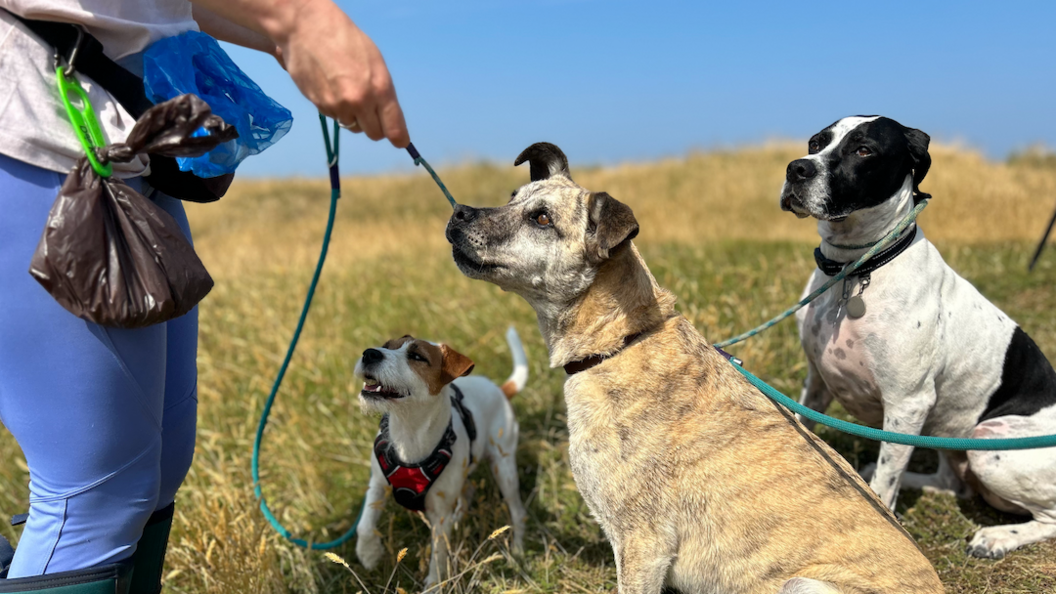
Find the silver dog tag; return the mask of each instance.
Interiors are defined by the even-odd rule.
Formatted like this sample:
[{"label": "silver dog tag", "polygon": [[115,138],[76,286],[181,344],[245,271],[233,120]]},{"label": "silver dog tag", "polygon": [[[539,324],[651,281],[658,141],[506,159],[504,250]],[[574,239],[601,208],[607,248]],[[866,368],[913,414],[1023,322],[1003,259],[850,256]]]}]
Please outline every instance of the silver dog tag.
[{"label": "silver dog tag", "polygon": [[860,295],[856,295],[848,300],[846,305],[848,317],[855,319],[863,317],[866,312],[866,306],[864,300]]}]

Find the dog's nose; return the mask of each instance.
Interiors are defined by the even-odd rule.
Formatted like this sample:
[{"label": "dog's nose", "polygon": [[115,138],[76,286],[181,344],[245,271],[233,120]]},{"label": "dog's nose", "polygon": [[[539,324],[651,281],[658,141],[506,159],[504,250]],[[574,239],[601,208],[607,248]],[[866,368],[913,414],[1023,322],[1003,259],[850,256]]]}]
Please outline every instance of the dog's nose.
[{"label": "dog's nose", "polygon": [[384,354],[380,351],[376,349],[370,348],[363,352],[362,360],[366,364],[376,363],[384,360]]},{"label": "dog's nose", "polygon": [[791,162],[788,166],[786,172],[786,179],[790,182],[794,182],[801,181],[813,178],[817,173],[817,169],[813,161],[809,159],[799,159]]},{"label": "dog's nose", "polygon": [[473,221],[479,216],[480,210],[466,205],[460,204],[455,207],[454,212],[452,216],[452,220],[462,223],[468,223]]}]

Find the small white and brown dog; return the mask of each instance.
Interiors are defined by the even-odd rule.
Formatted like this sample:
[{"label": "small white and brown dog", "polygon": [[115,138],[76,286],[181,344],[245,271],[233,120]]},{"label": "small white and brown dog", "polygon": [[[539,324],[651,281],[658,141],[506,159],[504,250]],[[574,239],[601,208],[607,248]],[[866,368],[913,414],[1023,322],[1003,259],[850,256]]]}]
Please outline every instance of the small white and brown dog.
[{"label": "small white and brown dog", "polygon": [[371,461],[371,475],[362,517],[357,529],[357,557],[368,570],[377,566],[385,551],[376,526],[389,487],[396,501],[408,509],[424,512],[432,530],[432,551],[426,587],[431,587],[447,577],[450,534],[470,501],[463,493],[467,477],[481,460],[488,462],[510,512],[514,551],[522,549],[526,513],[520,498],[515,457],[519,427],[508,399],[524,388],[528,374],[527,358],[517,332],[511,327],[505,335],[513,357],[514,372],[501,387],[481,376],[470,376],[474,362],[445,344],[436,344],[409,336],[388,341],[382,347],[365,350],[354,371],[365,382],[359,400],[364,411],[383,413]]}]

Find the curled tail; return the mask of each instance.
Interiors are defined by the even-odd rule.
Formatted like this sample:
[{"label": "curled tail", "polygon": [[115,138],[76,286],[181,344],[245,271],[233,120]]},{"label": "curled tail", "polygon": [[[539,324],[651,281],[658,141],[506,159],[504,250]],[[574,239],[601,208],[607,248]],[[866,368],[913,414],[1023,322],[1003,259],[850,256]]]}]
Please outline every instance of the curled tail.
[{"label": "curled tail", "polygon": [[528,376],[528,364],[526,355],[522,344],[518,334],[512,325],[508,330],[506,334],[507,341],[512,355],[514,367],[511,375],[506,382],[502,384],[501,389],[508,399],[509,398],[524,389]]}]

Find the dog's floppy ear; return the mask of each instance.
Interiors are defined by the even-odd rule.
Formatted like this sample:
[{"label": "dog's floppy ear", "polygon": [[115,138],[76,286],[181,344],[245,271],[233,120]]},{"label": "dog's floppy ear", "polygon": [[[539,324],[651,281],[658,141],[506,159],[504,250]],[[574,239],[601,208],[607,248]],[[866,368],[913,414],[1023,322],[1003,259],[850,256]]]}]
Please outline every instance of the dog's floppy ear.
[{"label": "dog's floppy ear", "polygon": [[587,244],[592,256],[600,260],[607,259],[613,249],[627,241],[636,237],[639,231],[639,226],[631,208],[613,198],[605,192],[599,192],[591,194],[588,206],[588,219]]},{"label": "dog's floppy ear", "polygon": [[475,366],[474,362],[468,357],[462,354],[445,344],[441,344],[440,347],[443,360],[441,374],[441,381],[445,385],[458,377],[462,377],[470,374]]},{"label": "dog's floppy ear", "polygon": [[929,135],[917,129],[909,128],[905,128],[905,134],[908,144],[909,152],[914,163],[913,172],[913,177],[914,191],[917,195],[917,200],[926,198],[930,198],[930,195],[921,193],[919,189],[919,185],[925,177],[931,165],[931,159],[928,149],[930,141]]},{"label": "dog's floppy ear", "polygon": [[533,182],[547,179],[552,176],[558,175],[571,179],[566,156],[556,145],[545,142],[540,142],[532,145],[522,151],[515,161],[514,165],[518,166],[526,161],[530,162],[530,177]]}]

